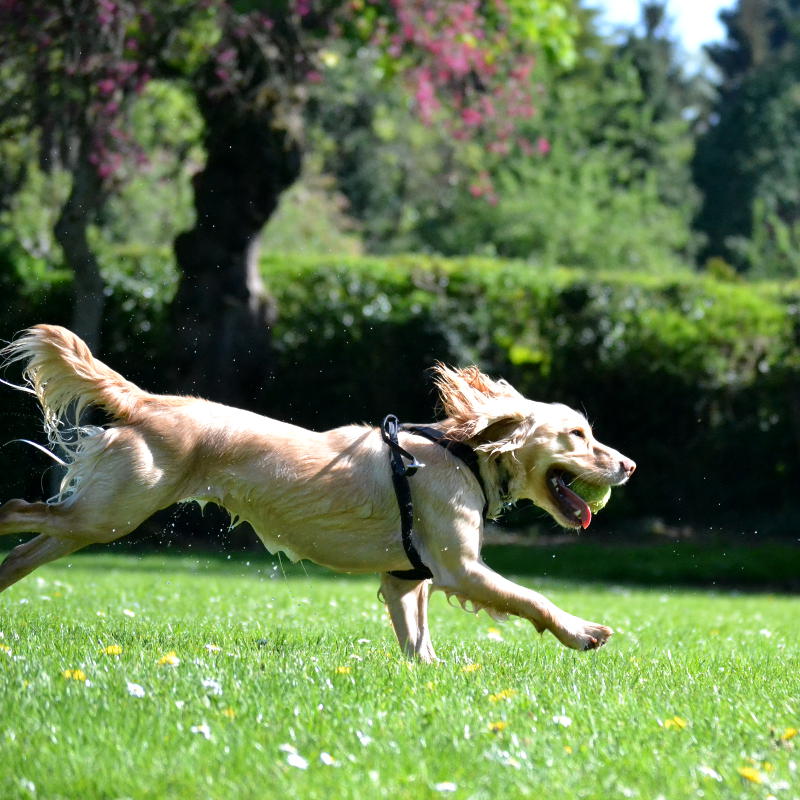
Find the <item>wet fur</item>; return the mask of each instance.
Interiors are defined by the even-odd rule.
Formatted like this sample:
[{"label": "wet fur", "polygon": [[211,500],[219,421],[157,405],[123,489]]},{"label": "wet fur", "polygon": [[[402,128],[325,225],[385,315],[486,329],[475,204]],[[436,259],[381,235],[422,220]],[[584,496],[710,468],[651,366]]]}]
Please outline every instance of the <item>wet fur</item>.
[{"label": "wet fur", "polygon": [[[281,550],[294,559],[305,558],[339,571],[381,573],[381,591],[402,650],[409,656],[429,661],[435,658],[427,623],[429,591],[442,590],[473,612],[483,609],[498,619],[513,614],[530,620],[538,631],[550,630],[566,646],[587,650],[604,644],[612,630],[567,614],[538,593],[512,583],[487,567],[480,558],[484,497],[474,476],[450,452],[420,436],[401,432],[401,444],[425,464],[424,479],[412,478],[417,550],[434,575],[431,581],[406,581],[387,574],[410,567],[401,543],[399,515],[391,481],[386,448],[374,426],[350,425],[320,433],[195,397],[154,395],[139,388],[95,358],[76,335],[58,326],[38,325],[4,348],[6,363],[23,362],[27,385],[41,403],[48,442],[63,455],[67,470],[57,495],[46,501],[10,500],[0,507],[0,534],[38,533],[32,539],[14,549],[0,566],[0,592],[41,565],[95,542],[110,542],[131,532],[157,510],[190,499],[220,504],[236,519],[249,522],[270,552]],[[625,482],[635,467],[632,461],[595,440],[584,417],[566,406],[529,401],[505,381],[493,380],[474,367],[456,369],[436,365],[435,377],[446,419],[439,424],[449,436],[471,445],[477,451],[491,516],[498,515],[505,503],[528,497],[566,527],[578,527],[554,503],[545,481],[552,466],[613,486]],[[105,427],[76,425],[88,406],[104,408],[112,421]]]}]

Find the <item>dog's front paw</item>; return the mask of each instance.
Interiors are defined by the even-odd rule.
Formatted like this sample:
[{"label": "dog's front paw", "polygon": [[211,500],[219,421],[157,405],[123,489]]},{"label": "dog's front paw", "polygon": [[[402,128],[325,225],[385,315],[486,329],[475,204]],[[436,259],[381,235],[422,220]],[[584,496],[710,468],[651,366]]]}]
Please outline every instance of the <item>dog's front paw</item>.
[{"label": "dog's front paw", "polygon": [[572,616],[564,627],[553,630],[554,635],[566,646],[578,650],[590,650],[597,649],[603,646],[613,634],[613,630],[607,626],[582,620]]}]

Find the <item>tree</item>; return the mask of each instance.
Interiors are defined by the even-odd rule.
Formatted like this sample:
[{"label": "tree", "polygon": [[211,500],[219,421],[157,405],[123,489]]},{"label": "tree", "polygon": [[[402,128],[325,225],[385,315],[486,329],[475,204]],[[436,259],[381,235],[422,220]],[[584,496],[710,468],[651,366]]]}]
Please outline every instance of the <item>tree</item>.
[{"label": "tree", "polygon": [[792,252],[800,241],[800,114],[797,99],[800,88],[800,2],[793,0],[741,0],[735,8],[720,15],[727,29],[727,41],[708,47],[708,53],[721,72],[715,109],[716,121],[699,140],[693,164],[694,179],[705,197],[694,224],[707,236],[702,258],[723,257],[741,270],[754,269],[763,273],[797,273],[798,263]]},{"label": "tree", "polygon": [[64,0],[54,3],[43,0],[4,0],[0,5],[0,44],[5,95],[0,111],[2,125],[26,136],[31,128],[37,133],[40,166],[47,171],[63,167],[71,176],[71,189],[55,224],[55,234],[74,277],[73,328],[93,346],[97,348],[104,303],[103,284],[95,254],[86,235],[122,175],[124,166],[134,161],[138,151],[125,128],[130,102],[148,82],[162,53],[169,50],[174,31],[180,28],[190,11],[190,3],[119,3],[112,0]]},{"label": "tree", "polygon": [[0,5],[0,42],[5,66],[18,77],[3,113],[26,121],[38,131],[43,163],[62,163],[72,174],[72,190],[56,230],[75,275],[76,305],[75,327],[91,342],[97,341],[102,311],[102,284],[85,232],[122,176],[125,155],[134,151],[124,120],[132,99],[154,74],[186,82],[194,91],[205,125],[206,165],[194,180],[196,225],[177,239],[174,251],[184,278],[177,298],[175,318],[182,358],[178,359],[185,385],[228,400],[243,393],[252,401],[258,382],[248,387],[236,386],[239,375],[265,376],[268,305],[257,268],[258,234],[275,208],[281,193],[297,178],[302,160],[303,116],[308,86],[320,78],[317,60],[332,38],[356,49],[369,44],[384,53],[385,75],[408,81],[420,116],[430,123],[444,119],[452,136],[464,138],[489,129],[498,140],[511,138],[515,121],[534,113],[530,73],[534,47],[568,59],[571,33],[559,0],[517,0],[483,3],[473,0],[357,0],[353,2],[184,0],[1,0]]}]

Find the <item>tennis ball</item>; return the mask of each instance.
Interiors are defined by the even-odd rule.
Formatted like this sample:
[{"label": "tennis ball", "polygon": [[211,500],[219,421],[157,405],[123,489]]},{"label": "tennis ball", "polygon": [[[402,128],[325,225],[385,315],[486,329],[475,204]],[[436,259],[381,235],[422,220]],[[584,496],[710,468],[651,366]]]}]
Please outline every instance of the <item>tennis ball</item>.
[{"label": "tennis ball", "polygon": [[575,478],[570,484],[569,488],[583,499],[594,514],[604,508],[610,498],[611,492],[611,487],[589,483],[579,478]]}]

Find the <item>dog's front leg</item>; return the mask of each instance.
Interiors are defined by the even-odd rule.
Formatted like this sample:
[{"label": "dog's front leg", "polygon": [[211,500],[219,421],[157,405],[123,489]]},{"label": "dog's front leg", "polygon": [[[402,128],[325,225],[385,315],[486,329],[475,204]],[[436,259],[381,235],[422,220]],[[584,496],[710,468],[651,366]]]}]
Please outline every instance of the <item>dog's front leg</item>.
[{"label": "dog's front leg", "polygon": [[417,581],[398,578],[385,573],[381,577],[380,593],[387,606],[394,631],[403,652],[410,658],[416,658],[427,663],[436,660],[428,628],[427,614],[429,595],[429,580]]},{"label": "dog's front leg", "polygon": [[470,600],[480,608],[485,608],[522,617],[531,621],[538,631],[550,630],[561,643],[571,648],[582,650],[594,649],[603,645],[614,632],[605,625],[585,621],[562,610],[542,595],[534,591],[518,585],[504,578],[479,561],[472,561],[450,570],[446,580],[435,587]]}]

